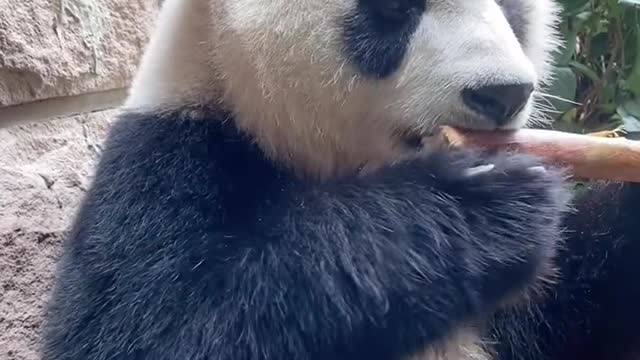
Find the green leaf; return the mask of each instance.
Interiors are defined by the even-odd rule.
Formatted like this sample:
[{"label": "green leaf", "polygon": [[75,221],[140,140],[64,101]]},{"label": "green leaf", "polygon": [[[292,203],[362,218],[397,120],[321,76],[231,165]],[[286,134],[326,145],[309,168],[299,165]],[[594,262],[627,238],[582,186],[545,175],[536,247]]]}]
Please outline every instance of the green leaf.
[{"label": "green leaf", "polygon": [[549,94],[553,96],[548,99],[550,102],[552,107],[561,115],[569,110],[574,106],[572,102],[575,101],[575,97],[577,86],[577,80],[573,71],[567,67],[559,67],[554,70],[554,80],[546,91]]},{"label": "green leaf", "polygon": [[557,66],[566,66],[568,63],[574,56],[576,51],[576,47],[578,35],[578,31],[575,26],[573,26],[567,22],[563,22],[561,26],[561,34],[563,42],[563,46],[558,49],[554,54],[554,64]]},{"label": "green leaf", "polygon": [[636,97],[640,97],[640,33],[636,32],[634,35],[636,40],[635,47],[635,58],[633,66],[630,74],[626,81],[626,86]]},{"label": "green leaf", "polygon": [[560,2],[563,8],[563,12],[562,12],[564,16],[572,16],[581,11],[585,8],[589,6],[589,0],[563,0]]},{"label": "green leaf", "polygon": [[636,100],[628,100],[619,106],[618,111],[621,115],[622,117],[622,114],[635,117],[640,119],[640,101]]},{"label": "green leaf", "polygon": [[[554,53],[555,75],[545,98],[556,111],[548,113],[555,115],[554,128],[563,127],[573,132],[583,132],[595,129],[609,129],[620,126],[640,134],[640,0],[557,0],[563,8],[560,30],[565,46]],[[580,99],[583,104],[576,104],[576,99]]]},{"label": "green leaf", "polygon": [[594,59],[598,59],[602,56],[607,55],[610,51],[609,34],[605,32],[601,32],[591,38],[591,51],[590,56]]},{"label": "green leaf", "polygon": [[576,61],[569,61],[568,65],[594,82],[598,82],[599,80],[599,75],[593,70],[586,65],[580,63]]},{"label": "green leaf", "polygon": [[624,5],[636,6],[640,6],[640,0],[619,0],[620,3]]},{"label": "green leaf", "polygon": [[618,107],[617,113],[620,117],[622,121],[622,126],[625,131],[630,132],[640,132],[640,102],[635,100],[631,100]]}]

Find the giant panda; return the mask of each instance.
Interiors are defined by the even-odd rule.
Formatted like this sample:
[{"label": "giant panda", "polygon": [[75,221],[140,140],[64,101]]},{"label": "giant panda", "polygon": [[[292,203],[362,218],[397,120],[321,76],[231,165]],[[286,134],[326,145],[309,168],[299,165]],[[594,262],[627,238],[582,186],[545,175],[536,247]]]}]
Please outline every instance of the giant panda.
[{"label": "giant panda", "polygon": [[166,0],[121,114],[110,132],[93,180],[67,239],[43,327],[43,360],[276,360],[418,359],[427,360],[586,359],[625,359],[638,350],[640,236],[634,221],[640,210],[640,188],[629,184],[594,184],[577,196],[571,190],[564,169],[551,167],[528,155],[440,149],[428,139],[441,124],[471,129],[518,129],[544,120],[539,104],[552,70],[552,54],[559,44],[556,32],[558,5],[548,0]]}]

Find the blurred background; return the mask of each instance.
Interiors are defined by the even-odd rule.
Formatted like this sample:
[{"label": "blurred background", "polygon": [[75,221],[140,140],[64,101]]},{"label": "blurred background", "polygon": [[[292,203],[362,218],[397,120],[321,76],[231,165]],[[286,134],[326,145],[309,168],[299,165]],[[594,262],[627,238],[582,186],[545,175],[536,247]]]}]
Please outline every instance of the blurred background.
[{"label": "blurred background", "polygon": [[640,0],[559,0],[564,9],[561,27],[566,47],[556,57],[556,75],[554,84],[547,92],[548,114],[555,119],[554,126],[559,129],[576,132],[618,129],[627,131],[631,137],[637,137],[640,127]]}]

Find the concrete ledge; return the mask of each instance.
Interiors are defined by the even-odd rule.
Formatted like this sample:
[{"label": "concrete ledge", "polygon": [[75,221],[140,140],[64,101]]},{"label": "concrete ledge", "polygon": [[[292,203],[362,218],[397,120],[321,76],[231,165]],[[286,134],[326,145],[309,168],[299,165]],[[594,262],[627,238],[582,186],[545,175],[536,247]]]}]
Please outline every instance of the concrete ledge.
[{"label": "concrete ledge", "polygon": [[54,98],[1,108],[0,109],[0,128],[6,127],[18,124],[22,124],[78,115],[85,113],[92,113],[105,110],[117,108],[123,103],[127,95],[127,89],[125,88],[111,90],[71,96]]}]

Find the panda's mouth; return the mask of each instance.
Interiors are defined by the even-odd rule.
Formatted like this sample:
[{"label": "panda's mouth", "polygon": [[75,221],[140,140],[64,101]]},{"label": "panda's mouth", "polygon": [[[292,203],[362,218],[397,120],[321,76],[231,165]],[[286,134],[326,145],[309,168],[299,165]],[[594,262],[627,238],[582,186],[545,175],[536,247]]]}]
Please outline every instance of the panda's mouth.
[{"label": "panda's mouth", "polygon": [[485,133],[501,133],[508,130],[502,130],[494,128],[492,129],[481,129],[456,125],[443,125],[427,130],[419,131],[414,129],[399,131],[395,134],[404,147],[410,150],[418,151],[424,148],[426,143],[434,143],[430,140],[441,141],[444,137],[442,127],[445,126],[452,128],[461,133],[466,133],[470,132],[473,133],[479,131]]},{"label": "panda's mouth", "polygon": [[424,145],[424,138],[431,136],[426,133],[413,129],[397,129],[393,135],[402,146],[409,150],[414,150],[419,151]]},{"label": "panda's mouth", "polygon": [[417,150],[421,149],[424,145],[423,141],[425,137],[425,135],[415,132],[417,133],[412,133],[406,134],[403,136],[402,141],[404,145],[405,146],[411,149],[415,149]]}]

